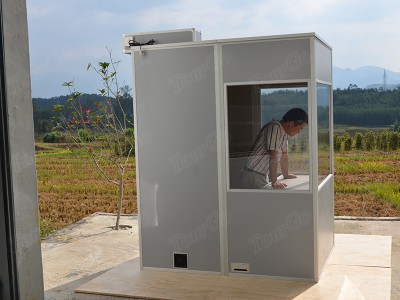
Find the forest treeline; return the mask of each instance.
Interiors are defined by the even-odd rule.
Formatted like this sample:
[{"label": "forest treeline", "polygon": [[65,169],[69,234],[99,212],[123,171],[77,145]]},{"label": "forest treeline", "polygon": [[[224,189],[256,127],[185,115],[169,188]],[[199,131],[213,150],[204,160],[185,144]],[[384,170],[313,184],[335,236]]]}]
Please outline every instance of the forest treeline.
[{"label": "forest treeline", "polygon": [[400,120],[400,88],[393,90],[364,89],[354,88],[350,88],[342,90],[338,89],[333,91],[333,104],[334,124],[339,125],[372,126],[388,126],[392,124],[397,120]]},{"label": "forest treeline", "polygon": [[[60,96],[49,98],[33,98],[33,107],[34,127],[35,135],[43,135],[52,131],[56,124],[55,125],[54,117],[58,117],[59,113],[52,109],[56,105],[62,105],[67,109],[69,105],[67,102],[71,95],[66,95],[64,96]],[[125,86],[122,90],[122,94],[120,98],[120,103],[128,118],[133,120],[133,102],[129,87]],[[97,105],[109,98],[105,96],[96,94],[83,94],[80,99],[80,104],[89,110],[94,110]],[[115,110],[117,115],[122,109],[116,108]],[[115,99],[111,99],[111,101]]]},{"label": "forest treeline", "polygon": [[[391,126],[396,120],[400,120],[400,87],[394,90],[370,89],[361,89],[351,84],[348,89],[337,89],[333,90],[333,112],[335,125],[366,126]],[[35,134],[41,135],[51,131],[54,126],[52,118],[56,114],[52,107],[56,104],[66,105],[69,95],[54,97],[49,99],[43,98],[33,98],[33,103]],[[301,91],[297,92],[289,91],[285,93],[281,91],[273,95],[270,104],[274,102],[275,100],[282,104],[282,100],[288,103],[297,103],[300,98],[303,103],[307,98],[307,92]],[[133,109],[132,98],[129,93],[130,87],[126,87],[125,92],[121,102],[125,111],[128,115],[133,116]],[[86,94],[82,96],[82,105],[92,107],[94,103],[104,101],[106,97],[94,94]]]}]

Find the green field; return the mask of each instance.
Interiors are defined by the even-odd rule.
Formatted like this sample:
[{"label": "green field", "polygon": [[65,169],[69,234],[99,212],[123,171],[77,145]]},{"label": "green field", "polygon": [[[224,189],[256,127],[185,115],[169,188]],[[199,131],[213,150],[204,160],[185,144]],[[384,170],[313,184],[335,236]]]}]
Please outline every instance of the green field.
[{"label": "green field", "polygon": [[340,125],[334,125],[334,133],[337,134],[341,134],[345,132],[350,133],[348,134],[353,135],[357,132],[363,133],[363,134],[368,131],[372,131],[375,132],[377,131],[389,129],[389,126],[358,126]]}]

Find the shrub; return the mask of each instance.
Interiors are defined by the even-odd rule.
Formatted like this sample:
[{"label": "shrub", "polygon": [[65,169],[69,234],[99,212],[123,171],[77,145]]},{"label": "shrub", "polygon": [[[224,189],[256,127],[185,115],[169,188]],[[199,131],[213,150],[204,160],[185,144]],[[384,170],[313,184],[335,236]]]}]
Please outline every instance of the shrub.
[{"label": "shrub", "polygon": [[391,132],[390,131],[389,138],[389,149],[391,150],[395,150],[399,148],[400,144],[400,131],[398,132],[393,132],[395,131]]},{"label": "shrub", "polygon": [[46,143],[58,143],[65,142],[65,136],[59,132],[57,131],[51,131],[53,132],[46,133],[43,138],[43,142]]},{"label": "shrub", "polygon": [[350,136],[346,136],[344,140],[344,150],[346,151],[350,151],[352,148],[352,138]]},{"label": "shrub", "polygon": [[133,155],[133,157],[135,153],[134,140],[134,132],[133,128],[126,128],[124,136],[120,137],[119,142],[115,142],[114,150],[116,155],[118,155],[122,154],[122,156],[126,157],[129,155]]},{"label": "shrub", "polygon": [[79,129],[77,133],[79,138],[79,141],[82,142],[88,142],[90,139],[90,134],[88,130],[86,129]]},{"label": "shrub", "polygon": [[357,132],[355,135],[354,140],[355,138],[355,148],[359,150],[361,150],[363,147],[363,135],[361,133]]},{"label": "shrub", "polygon": [[376,147],[381,150],[387,150],[388,148],[389,137],[388,136],[388,131],[385,130],[380,132],[379,133],[377,136],[377,143]]},{"label": "shrub", "polygon": [[340,152],[341,150],[342,139],[340,135],[339,134],[335,134],[333,139],[333,143],[334,151],[336,152]]},{"label": "shrub", "polygon": [[373,132],[371,131],[367,131],[364,138],[364,146],[365,150],[370,151],[368,150],[373,150],[375,147],[375,137]]},{"label": "shrub", "polygon": [[307,150],[308,148],[308,139],[306,135],[302,135],[300,138],[300,150],[303,152]]},{"label": "shrub", "polygon": [[127,128],[125,131],[125,135],[130,137],[134,137],[134,129],[132,128]]}]

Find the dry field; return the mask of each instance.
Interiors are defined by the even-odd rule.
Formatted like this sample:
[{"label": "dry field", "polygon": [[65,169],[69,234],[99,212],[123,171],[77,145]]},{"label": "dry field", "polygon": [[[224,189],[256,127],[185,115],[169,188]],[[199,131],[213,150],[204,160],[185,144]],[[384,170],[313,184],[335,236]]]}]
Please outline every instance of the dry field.
[{"label": "dry field", "polygon": [[[67,226],[95,212],[104,212],[115,213],[117,209],[117,187],[101,179],[94,168],[91,161],[81,150],[72,148],[71,144],[49,144],[37,143],[36,148],[37,180],[38,186],[42,236],[46,236],[53,231]],[[335,155],[335,215],[381,217],[395,216],[400,218],[400,150],[395,151],[381,152],[374,151],[368,152],[341,152]],[[132,159],[126,174],[124,203],[123,212],[127,214],[137,213],[134,159]]]},{"label": "dry field", "polygon": [[400,150],[394,151],[364,151],[342,152],[335,154],[335,215],[348,216],[379,217],[400,217]]},{"label": "dry field", "polygon": [[[72,144],[48,144],[36,143],[36,150],[37,180],[38,187],[41,230],[42,236],[46,236],[53,231],[63,228],[95,212],[101,212],[116,213],[117,209],[118,195],[118,191],[117,186],[103,180],[97,173],[89,157],[83,153],[80,149],[70,148]],[[123,207],[123,213],[130,214],[137,213],[134,160],[133,157],[125,176],[125,183]]]}]

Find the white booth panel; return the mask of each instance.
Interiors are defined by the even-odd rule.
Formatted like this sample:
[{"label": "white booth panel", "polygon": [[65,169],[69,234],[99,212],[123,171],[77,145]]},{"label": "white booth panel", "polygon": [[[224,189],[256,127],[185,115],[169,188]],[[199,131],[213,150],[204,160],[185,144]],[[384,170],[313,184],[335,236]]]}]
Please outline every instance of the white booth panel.
[{"label": "white booth panel", "polygon": [[244,82],[286,80],[294,80],[310,78],[311,74],[310,69],[310,38],[303,39],[280,40],[245,42],[240,42],[233,44],[222,44],[222,50],[224,54],[223,77],[224,83],[235,82]]},{"label": "white booth panel", "polygon": [[235,272],[232,268],[232,263],[248,264],[250,274],[313,279],[314,275],[313,206],[311,193],[280,193],[253,191],[227,192],[228,221],[228,254],[230,271]]},{"label": "white booth panel", "polygon": [[330,83],[332,82],[332,53],[330,48],[322,43],[317,39],[315,39],[314,47],[315,55],[315,61],[316,79]]},{"label": "white booth panel", "polygon": [[193,28],[188,28],[190,29],[172,30],[153,32],[148,32],[125,34],[123,36],[123,47],[125,53],[132,53],[132,49],[129,44],[132,43],[138,43],[143,44],[147,43],[151,40],[154,40],[155,45],[175,43],[180,43],[196,41],[201,41],[201,32],[197,31]]},{"label": "white booth panel", "polygon": [[[142,267],[173,268],[173,253],[187,254],[187,269],[220,272],[220,263],[218,179],[216,140],[216,123],[215,80],[213,66],[214,46],[203,46],[172,49],[146,50],[144,57],[134,53],[135,68],[141,68],[135,75],[136,102],[137,130],[137,160],[141,222],[142,260]],[[146,60],[145,68],[141,60]]]},{"label": "white booth panel", "polygon": [[334,180],[334,176],[330,175],[319,187],[318,194],[318,225],[317,223],[318,233],[317,237],[318,245],[318,274],[319,276],[334,245]]}]

